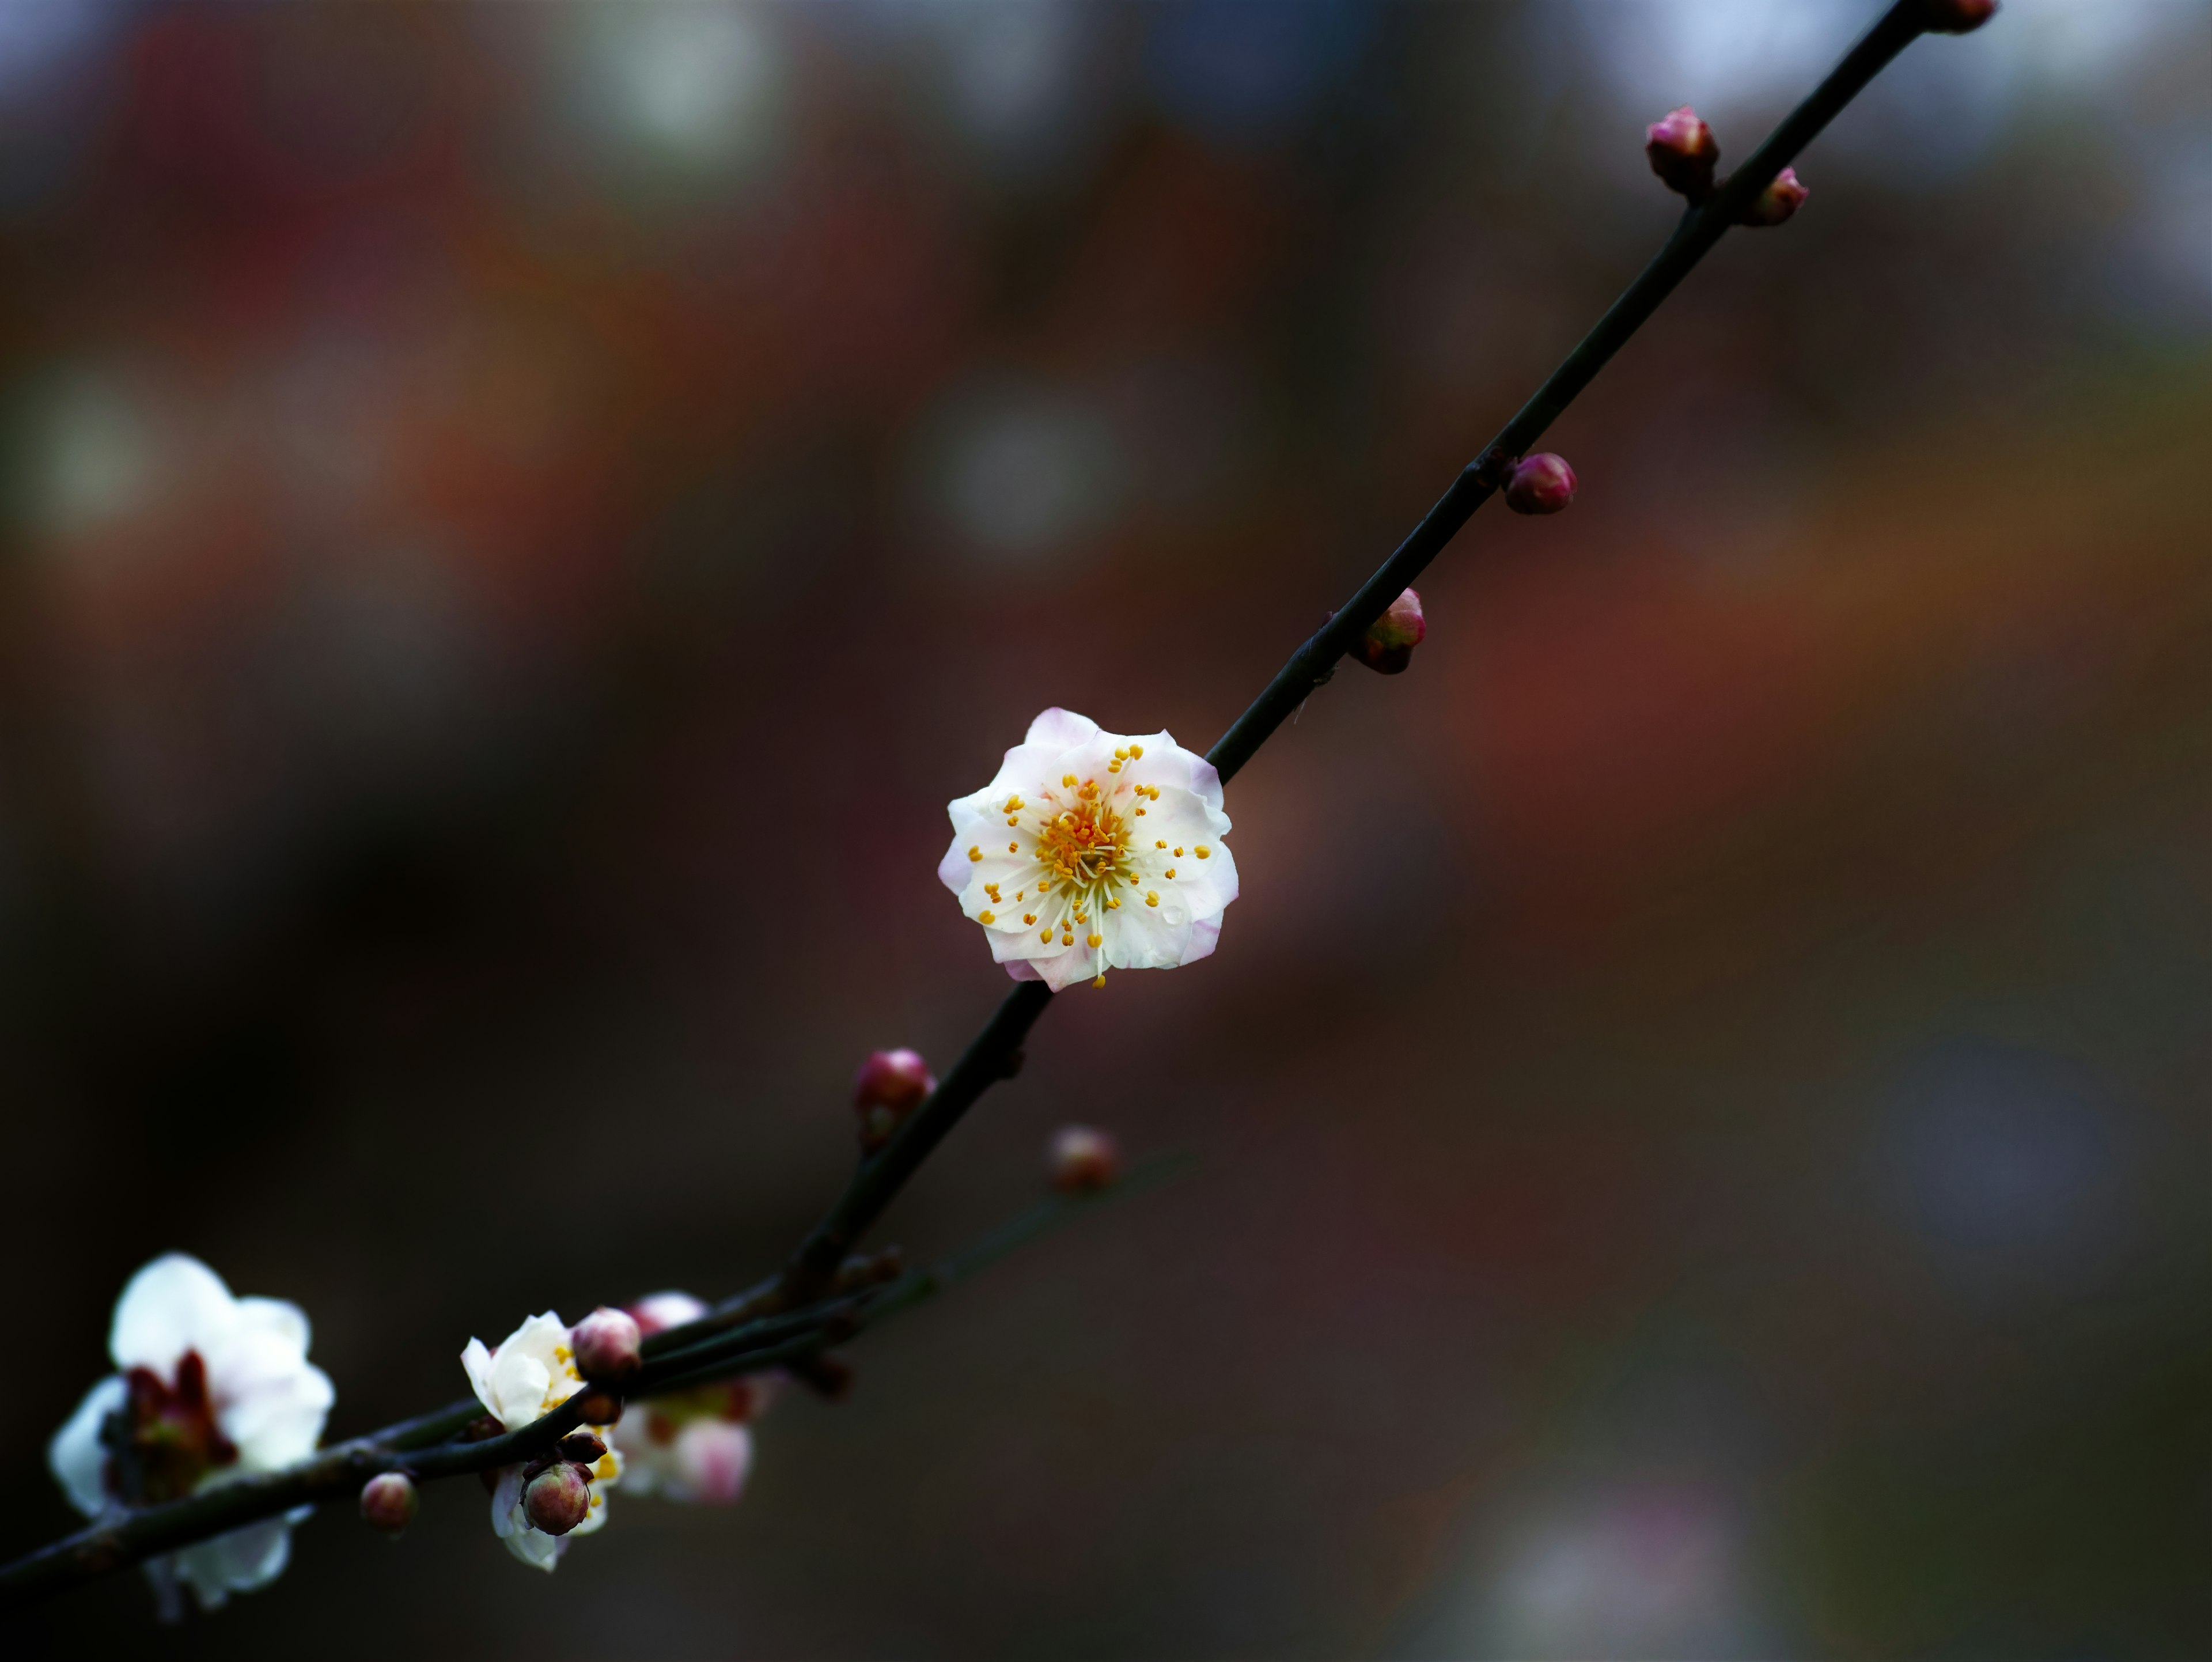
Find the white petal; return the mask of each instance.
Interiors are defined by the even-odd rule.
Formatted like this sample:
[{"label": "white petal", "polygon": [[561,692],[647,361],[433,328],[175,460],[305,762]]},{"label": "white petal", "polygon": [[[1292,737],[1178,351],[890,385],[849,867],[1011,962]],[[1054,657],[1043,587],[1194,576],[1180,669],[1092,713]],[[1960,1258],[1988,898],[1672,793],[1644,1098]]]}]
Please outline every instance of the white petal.
[{"label": "white petal", "polygon": [[272,1346],[264,1369],[227,1374],[216,1392],[218,1421],[224,1433],[240,1449],[239,1472],[274,1470],[303,1458],[316,1447],[335,1396],[329,1377],[315,1366],[292,1359]]},{"label": "white petal", "polygon": [[498,1468],[490,1505],[490,1516],[495,1535],[504,1538],[531,1527],[522,1510],[523,1467],[520,1463]]},{"label": "white petal", "polygon": [[1051,746],[1064,750],[1081,745],[1100,735],[1098,725],[1084,715],[1054,706],[1042,711],[1031,722],[1024,742],[1030,746]]},{"label": "white petal", "polygon": [[235,1335],[249,1335],[283,1343],[295,1355],[304,1356],[310,1347],[311,1331],[307,1318],[300,1306],[287,1300],[262,1297],[245,1297],[235,1301]]},{"label": "white petal", "polygon": [[503,1345],[493,1361],[493,1393],[496,1403],[493,1411],[508,1431],[514,1430],[538,1418],[550,1380],[550,1371],[536,1358]]},{"label": "white petal", "polygon": [[565,1537],[551,1537],[532,1528],[506,1537],[506,1545],[511,1554],[524,1563],[549,1573],[556,1568],[565,1545]]},{"label": "white petal", "polygon": [[120,1375],[112,1375],[94,1385],[48,1446],[48,1464],[73,1505],[87,1517],[97,1517],[108,1505],[103,1478],[107,1456],[100,1437],[100,1428],[109,1415],[123,1407],[128,1397],[128,1388]]},{"label": "white petal", "polygon": [[149,1367],[166,1382],[173,1383],[175,1364],[183,1353],[222,1340],[235,1320],[235,1303],[222,1280],[198,1258],[173,1252],[151,1262],[134,1275],[118,1302],[111,1330],[110,1350],[118,1368]]},{"label": "white petal", "polygon": [[202,1609],[219,1609],[231,1592],[252,1591],[277,1578],[289,1562],[289,1526],[284,1519],[270,1519],[182,1549],[171,1556],[177,1574],[191,1586]]},{"label": "white petal", "polygon": [[497,1405],[492,1385],[494,1355],[481,1340],[472,1337],[459,1357],[472,1389],[483,1406],[496,1415]]},{"label": "white petal", "polygon": [[1109,911],[1101,932],[1109,966],[1120,969],[1165,969],[1182,964],[1190,930],[1190,914],[1168,893],[1163,893],[1160,907],[1146,906],[1140,897],[1131,896],[1120,909]]},{"label": "white petal", "polygon": [[686,1324],[705,1314],[708,1306],[702,1300],[685,1292],[669,1290],[648,1295],[630,1306],[631,1313],[648,1332]]}]

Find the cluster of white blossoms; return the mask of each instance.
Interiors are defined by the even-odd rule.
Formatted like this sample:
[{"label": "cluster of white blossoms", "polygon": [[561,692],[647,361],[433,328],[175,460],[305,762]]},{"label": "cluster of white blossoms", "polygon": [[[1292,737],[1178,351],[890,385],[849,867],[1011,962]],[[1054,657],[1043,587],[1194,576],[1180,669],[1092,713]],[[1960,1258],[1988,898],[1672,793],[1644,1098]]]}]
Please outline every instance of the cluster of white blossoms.
[{"label": "cluster of white blossoms", "polygon": [[1218,774],[1203,758],[1176,745],[1167,732],[1135,737],[1105,733],[1086,717],[1054,707],[1040,714],[988,787],[947,805],[955,835],[938,874],[969,916],[985,928],[994,959],[1016,979],[1042,979],[1056,992],[1079,978],[1102,984],[1109,969],[1172,968],[1204,958],[1215,948],[1224,911],[1239,892]]},{"label": "cluster of white blossoms", "polygon": [[[664,1395],[634,1406],[612,1430],[612,1442],[626,1458],[625,1482],[633,1491],[678,1501],[727,1504],[738,1499],[753,1461],[750,1423],[772,1403],[777,1386],[769,1376],[752,1376]],[[688,1294],[672,1291],[654,1294],[628,1308],[644,1335],[687,1323],[706,1313],[707,1305]]]},{"label": "cluster of white blossoms", "polygon": [[[460,1356],[464,1368],[478,1398],[505,1430],[513,1432],[533,1422],[585,1387],[584,1379],[576,1365],[569,1326],[550,1312],[531,1318],[494,1348],[472,1337]],[[606,1513],[604,1490],[618,1483],[623,1470],[623,1456],[611,1446],[590,1464],[588,1503],[580,1519],[556,1535],[537,1528],[525,1504],[525,1488],[532,1470],[521,1463],[501,1468],[495,1475],[490,1512],[493,1529],[517,1559],[550,1573],[567,1549],[569,1536],[592,1533],[605,1525]],[[605,1440],[608,1428],[591,1425],[584,1428]]]},{"label": "cluster of white blossoms", "polygon": [[[265,1298],[234,1298],[220,1276],[195,1257],[171,1253],[146,1264],[128,1283],[113,1313],[108,1348],[117,1373],[97,1384],[48,1446],[49,1465],[71,1501],[90,1519],[117,1518],[128,1507],[174,1500],[300,1461],[315,1449],[335,1394],[328,1376],[305,1359],[311,1335],[307,1317],[292,1303]],[[305,1509],[179,1549],[147,1565],[166,1613],[176,1613],[178,1585],[189,1586],[202,1608],[218,1608],[232,1592],[259,1588],[282,1572],[289,1558],[290,1527]]]}]

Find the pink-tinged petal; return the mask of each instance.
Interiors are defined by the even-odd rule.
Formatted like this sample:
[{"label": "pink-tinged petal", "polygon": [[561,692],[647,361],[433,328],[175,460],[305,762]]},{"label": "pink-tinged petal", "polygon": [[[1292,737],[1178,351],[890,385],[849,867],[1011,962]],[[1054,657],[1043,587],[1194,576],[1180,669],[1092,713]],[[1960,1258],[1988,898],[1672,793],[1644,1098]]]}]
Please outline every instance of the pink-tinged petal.
[{"label": "pink-tinged petal", "polygon": [[1034,960],[1024,959],[999,959],[1011,978],[1016,981],[1039,981],[1046,978]]},{"label": "pink-tinged petal", "polygon": [[1198,919],[1193,922],[1180,964],[1188,965],[1209,955],[1214,951],[1219,937],[1221,925],[1218,917]]},{"label": "pink-tinged petal", "polygon": [[99,1434],[108,1415],[125,1406],[129,1391],[122,1377],[115,1374],[94,1385],[69,1420],[50,1441],[47,1452],[49,1468],[73,1505],[87,1517],[98,1517],[109,1503],[103,1480],[108,1455]]},{"label": "pink-tinged petal", "polygon": [[687,1426],[678,1436],[673,1452],[675,1468],[666,1488],[672,1499],[712,1504],[731,1504],[739,1498],[750,1467],[753,1448],[751,1437],[744,1426],[717,1420],[698,1420]]},{"label": "pink-tinged petal", "polygon": [[1031,723],[1024,738],[1024,745],[1068,749],[1086,743],[1100,735],[1098,724],[1082,715],[1056,706],[1043,710]]},{"label": "pink-tinged petal", "polygon": [[175,1364],[185,1350],[210,1347],[225,1335],[234,1319],[234,1300],[219,1276],[198,1258],[173,1252],[154,1260],[134,1275],[118,1302],[111,1330],[110,1349],[118,1368],[147,1367],[167,1383],[173,1383]]},{"label": "pink-tinged petal", "polygon": [[1188,909],[1162,889],[1160,906],[1146,905],[1141,893],[1129,895],[1119,910],[1110,912],[1103,930],[1109,967],[1118,969],[1160,969],[1174,967],[1182,961],[1190,922]]},{"label": "pink-tinged petal", "polygon": [[708,1308],[703,1301],[687,1293],[671,1290],[647,1295],[629,1307],[630,1312],[638,1322],[642,1331],[648,1334],[685,1324],[704,1315]]}]

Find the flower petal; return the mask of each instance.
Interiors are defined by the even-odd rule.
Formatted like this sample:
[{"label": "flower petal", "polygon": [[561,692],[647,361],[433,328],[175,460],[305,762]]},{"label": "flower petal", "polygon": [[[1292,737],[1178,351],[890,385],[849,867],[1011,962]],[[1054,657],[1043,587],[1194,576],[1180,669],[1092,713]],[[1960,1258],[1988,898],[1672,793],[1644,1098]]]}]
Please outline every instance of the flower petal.
[{"label": "flower petal", "polygon": [[282,1519],[264,1521],[182,1549],[170,1556],[177,1574],[191,1586],[202,1610],[220,1609],[231,1592],[252,1591],[276,1579],[289,1563],[290,1525]]},{"label": "flower petal", "polygon": [[480,1339],[471,1337],[460,1356],[465,1371],[479,1401],[487,1409],[497,1415],[497,1402],[493,1387],[494,1354]]},{"label": "flower petal", "polygon": [[526,1564],[549,1573],[555,1569],[565,1547],[567,1538],[549,1536],[534,1529],[526,1529],[506,1537],[505,1543],[511,1555]]},{"label": "flower petal", "polygon": [[87,1517],[97,1517],[109,1506],[104,1480],[107,1455],[99,1434],[106,1417],[124,1406],[129,1393],[122,1376],[112,1375],[95,1385],[48,1445],[48,1466],[74,1506]]},{"label": "flower petal", "polygon": [[1057,706],[1042,710],[1031,722],[1024,742],[1029,746],[1052,746],[1065,750],[1087,742],[1101,734],[1098,724],[1086,717]]},{"label": "flower petal", "polygon": [[171,1253],[154,1260],[134,1275],[118,1302],[111,1328],[110,1350],[118,1369],[149,1368],[167,1383],[173,1383],[176,1363],[185,1351],[210,1345],[225,1336],[235,1318],[235,1302],[221,1278],[201,1261],[183,1253]]}]

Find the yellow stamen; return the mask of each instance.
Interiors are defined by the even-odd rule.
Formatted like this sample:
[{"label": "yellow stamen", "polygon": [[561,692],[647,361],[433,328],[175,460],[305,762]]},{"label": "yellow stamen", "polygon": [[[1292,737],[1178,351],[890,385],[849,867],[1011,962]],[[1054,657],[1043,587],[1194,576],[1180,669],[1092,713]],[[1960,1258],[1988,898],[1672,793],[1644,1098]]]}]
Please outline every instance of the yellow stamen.
[{"label": "yellow stamen", "polygon": [[978,913],[978,921],[987,926],[994,923],[995,920],[994,913],[987,910]]},{"label": "yellow stamen", "polygon": [[1094,932],[1088,934],[1086,938],[1087,945],[1093,949],[1099,947],[1103,943],[1103,937],[1100,934]]},{"label": "yellow stamen", "polygon": [[1171,880],[1176,877],[1176,871],[1174,868],[1168,868],[1164,874],[1167,879]]},{"label": "yellow stamen", "polygon": [[1107,904],[1109,910],[1119,909],[1121,904],[1118,898],[1109,898]]},{"label": "yellow stamen", "polygon": [[978,862],[983,858],[979,846],[971,846],[968,857],[973,862]]},{"label": "yellow stamen", "polygon": [[1018,843],[1011,841],[1007,846],[1007,850],[1010,854],[1018,853]]},{"label": "yellow stamen", "polygon": [[1133,743],[1129,747],[1129,753],[1133,758],[1141,758],[1144,752],[1141,744]]},{"label": "yellow stamen", "polygon": [[1096,977],[1092,983],[1094,988],[1103,988],[1105,983],[1105,977],[1103,972]]},{"label": "yellow stamen", "polygon": [[1211,850],[1208,846],[1200,844],[1195,847],[1194,850],[1197,857],[1202,860],[1209,858]]},{"label": "yellow stamen", "polygon": [[1028,913],[1024,915],[1024,921],[1026,925],[1035,926],[1036,921],[1036,915],[1033,913]]},{"label": "yellow stamen", "polygon": [[1062,783],[1064,788],[1074,788],[1077,784],[1077,776],[1072,773],[1063,775]]},{"label": "yellow stamen", "polygon": [[1052,929],[1048,927],[1040,932],[1040,941],[1042,944],[1049,944],[1053,936]]},{"label": "yellow stamen", "polygon": [[1157,891],[1148,891],[1146,894],[1146,903],[1148,906],[1157,907],[1160,902]]},{"label": "yellow stamen", "polygon": [[1164,839],[1158,839],[1155,843],[1155,849],[1165,849],[1168,845]]}]

